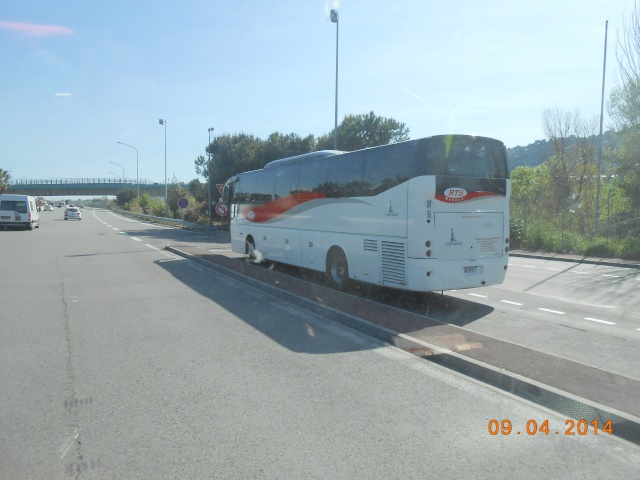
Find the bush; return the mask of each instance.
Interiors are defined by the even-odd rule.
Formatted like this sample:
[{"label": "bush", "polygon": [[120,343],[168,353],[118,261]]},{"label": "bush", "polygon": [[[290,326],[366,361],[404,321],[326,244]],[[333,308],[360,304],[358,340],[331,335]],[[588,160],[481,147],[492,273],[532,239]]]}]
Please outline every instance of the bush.
[{"label": "bush", "polygon": [[512,248],[516,248],[521,247],[525,237],[525,228],[524,221],[517,219],[512,219],[510,226],[510,244]]},{"label": "bush", "polygon": [[625,259],[631,259],[640,260],[640,239],[632,237],[627,237],[621,241],[619,256]]}]

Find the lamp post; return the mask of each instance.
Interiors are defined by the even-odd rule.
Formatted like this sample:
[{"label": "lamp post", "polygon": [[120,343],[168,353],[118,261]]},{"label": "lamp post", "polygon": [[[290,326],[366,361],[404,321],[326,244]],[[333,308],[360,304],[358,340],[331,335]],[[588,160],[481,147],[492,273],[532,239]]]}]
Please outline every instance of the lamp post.
[{"label": "lamp post", "polygon": [[339,16],[337,10],[331,9],[330,16],[331,22],[336,24],[336,75],[335,98],[335,112],[334,135],[334,150],[337,150],[338,121],[338,49],[339,27]]},{"label": "lamp post", "polygon": [[138,199],[139,197],[139,175],[138,164],[139,166],[138,159],[138,150],[134,147],[119,141],[117,143],[131,148],[135,150],[136,152],[136,176],[137,194]]},{"label": "lamp post", "polygon": [[166,119],[159,119],[159,124],[164,126],[164,131],[165,143],[164,147],[165,151],[164,153],[165,161],[164,175],[165,183],[165,217],[169,218],[168,211],[168,195],[167,172],[166,149]]},{"label": "lamp post", "polygon": [[122,168],[122,180],[124,184],[125,174],[124,167],[121,165],[117,163],[113,162],[108,162],[110,163],[118,166]]},{"label": "lamp post", "polygon": [[212,224],[212,217],[211,186],[211,154],[210,150],[211,140],[211,132],[214,131],[214,127],[208,129],[209,137],[209,141],[207,149],[208,157],[208,210],[208,214],[209,226],[213,225]]},{"label": "lamp post", "polygon": [[600,129],[598,154],[597,163],[597,188],[596,195],[595,218],[595,230],[599,230],[600,204],[601,182],[601,169],[603,145],[603,117],[605,85],[606,64],[607,44],[608,19],[605,24],[604,58],[603,65],[602,88],[600,118]]}]

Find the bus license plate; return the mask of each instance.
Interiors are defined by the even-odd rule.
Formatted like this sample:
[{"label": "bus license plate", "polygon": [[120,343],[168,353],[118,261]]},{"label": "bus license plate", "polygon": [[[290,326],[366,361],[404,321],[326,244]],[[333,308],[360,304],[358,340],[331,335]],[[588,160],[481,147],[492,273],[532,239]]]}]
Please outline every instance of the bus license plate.
[{"label": "bus license plate", "polygon": [[9,220],[12,218],[9,216],[1,216],[0,219],[3,220]]},{"label": "bus license plate", "polygon": [[473,266],[465,266],[464,269],[464,273],[467,274],[474,274],[481,273],[482,271],[482,267],[477,265]]}]

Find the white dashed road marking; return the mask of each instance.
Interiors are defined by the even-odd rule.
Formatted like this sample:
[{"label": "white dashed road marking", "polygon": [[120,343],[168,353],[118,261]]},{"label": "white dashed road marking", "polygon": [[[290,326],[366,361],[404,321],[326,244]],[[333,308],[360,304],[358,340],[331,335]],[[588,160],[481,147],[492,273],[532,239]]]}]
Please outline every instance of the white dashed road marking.
[{"label": "white dashed road marking", "polygon": [[501,302],[506,303],[512,305],[519,306],[523,306],[523,304],[521,303],[516,302],[507,300],[500,300]]},{"label": "white dashed road marking", "polygon": [[563,315],[566,313],[564,312],[550,309],[542,308],[538,308],[538,310],[547,312],[557,314]]},{"label": "white dashed road marking", "polygon": [[588,317],[586,317],[583,319],[590,321],[596,322],[609,325],[615,325],[615,323],[613,322],[606,321]]}]

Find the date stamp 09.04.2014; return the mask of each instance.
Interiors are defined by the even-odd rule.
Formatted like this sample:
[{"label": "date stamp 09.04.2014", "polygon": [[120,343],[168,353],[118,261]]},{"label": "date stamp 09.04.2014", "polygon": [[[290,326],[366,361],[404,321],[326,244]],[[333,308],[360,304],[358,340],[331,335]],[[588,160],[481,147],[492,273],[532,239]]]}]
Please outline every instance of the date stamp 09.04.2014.
[{"label": "date stamp 09.04.2014", "polygon": [[550,427],[549,420],[545,419],[540,422],[531,419],[519,428],[514,426],[513,422],[507,419],[500,420],[492,419],[488,423],[488,431],[490,435],[495,436],[500,435],[504,436],[515,435],[565,435],[569,436],[578,434],[582,436],[590,434],[596,435],[604,433],[609,435],[613,434],[613,428],[612,421],[609,420],[601,426],[601,424],[597,419],[590,422],[584,419],[578,420],[570,419],[566,420],[563,428],[555,429]]}]

